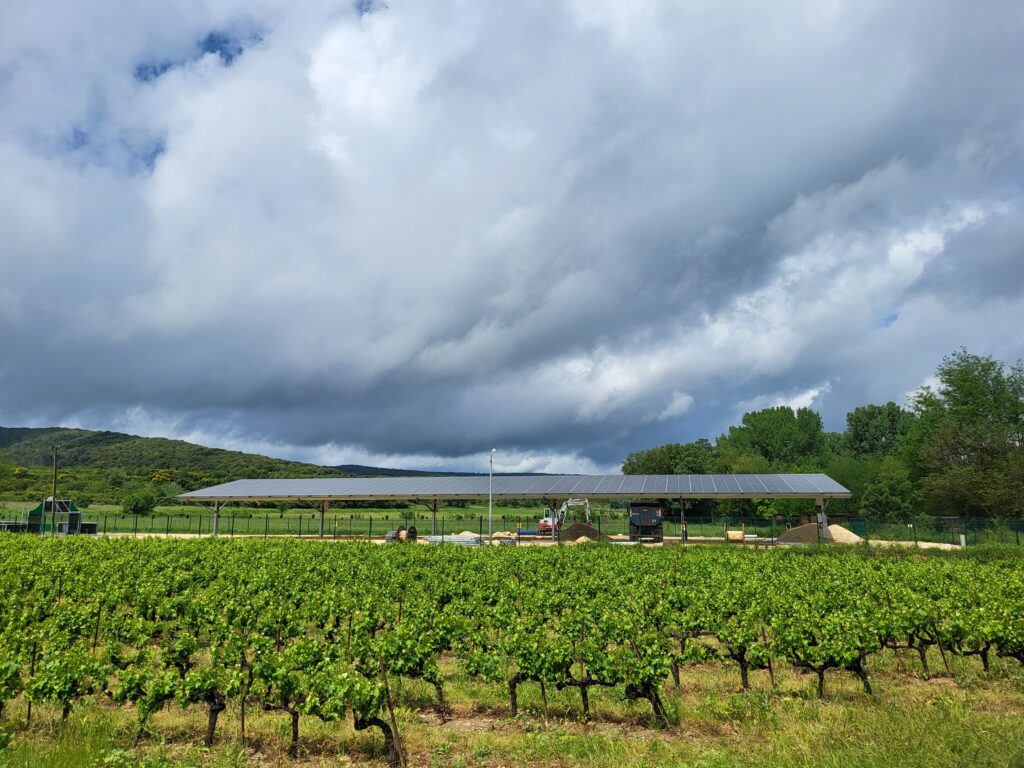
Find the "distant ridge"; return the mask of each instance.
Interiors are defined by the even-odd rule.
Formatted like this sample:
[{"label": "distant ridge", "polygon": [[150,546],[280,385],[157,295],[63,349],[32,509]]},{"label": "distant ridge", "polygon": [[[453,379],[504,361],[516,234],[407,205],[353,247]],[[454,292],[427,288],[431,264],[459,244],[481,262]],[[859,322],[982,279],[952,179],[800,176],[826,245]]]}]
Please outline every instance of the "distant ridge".
[{"label": "distant ridge", "polygon": [[333,468],[236,451],[206,447],[184,441],[157,437],[142,437],[118,432],[56,427],[42,428],[18,428],[0,427],[0,457],[23,467],[43,467],[51,464],[53,446],[60,446],[59,461],[60,467],[89,467],[99,469],[117,468],[131,470],[160,468],[235,478],[250,477],[308,477],[342,475],[341,471]]},{"label": "distant ridge", "polygon": [[[97,469],[149,470],[159,468],[209,476],[218,480],[270,477],[357,476],[376,477],[486,475],[485,472],[470,473],[390,468],[354,464],[326,466],[274,458],[262,455],[203,446],[185,441],[158,437],[143,437],[119,432],[57,427],[0,427],[0,459],[25,467],[48,467],[52,460],[53,446],[60,446],[59,463],[61,467],[87,467]],[[541,473],[494,473],[498,474],[545,474]]]}]

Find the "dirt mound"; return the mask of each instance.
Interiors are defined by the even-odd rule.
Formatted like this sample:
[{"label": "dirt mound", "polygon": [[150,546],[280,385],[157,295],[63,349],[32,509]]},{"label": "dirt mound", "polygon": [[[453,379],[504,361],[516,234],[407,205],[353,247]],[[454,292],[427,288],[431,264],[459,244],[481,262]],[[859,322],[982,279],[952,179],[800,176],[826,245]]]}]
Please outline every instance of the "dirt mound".
[{"label": "dirt mound", "polygon": [[506,531],[497,531],[493,533],[493,538],[498,539],[498,538],[505,539],[516,539],[516,534],[512,532]]},{"label": "dirt mound", "polygon": [[479,535],[478,533],[467,530],[455,535],[462,537],[474,537]]},{"label": "dirt mound", "polygon": [[864,539],[843,526],[833,524],[829,526],[829,531],[832,538],[836,543],[847,544],[854,544],[863,543]]},{"label": "dirt mound", "polygon": [[[785,544],[811,544],[819,542],[818,527],[816,523],[810,523],[789,529],[777,538],[777,542]],[[862,543],[863,539],[845,527],[833,523],[828,529],[834,543],[853,544]]]},{"label": "dirt mound", "polygon": [[819,540],[818,527],[816,523],[811,523],[791,528],[786,531],[777,538],[778,543],[791,544],[806,544],[817,543]]},{"label": "dirt mound", "polygon": [[577,522],[561,530],[559,537],[561,541],[577,541],[584,537],[589,541],[598,541],[607,539],[593,526],[582,522]]}]

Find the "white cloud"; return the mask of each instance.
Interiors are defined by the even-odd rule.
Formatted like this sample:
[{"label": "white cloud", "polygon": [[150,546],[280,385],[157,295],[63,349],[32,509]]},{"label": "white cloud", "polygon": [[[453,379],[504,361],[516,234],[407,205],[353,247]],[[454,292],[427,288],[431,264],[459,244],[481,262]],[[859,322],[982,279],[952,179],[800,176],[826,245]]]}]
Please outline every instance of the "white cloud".
[{"label": "white cloud", "polygon": [[[0,232],[0,397],[6,422],[124,424],[315,458],[336,451],[400,462],[463,462],[497,443],[515,466],[615,466],[632,448],[712,434],[739,403],[810,403],[840,427],[844,411],[867,400],[897,398],[961,343],[1010,360],[1024,352],[1019,323],[1009,322],[1024,297],[1020,268],[1024,115],[1017,76],[1022,60],[1014,5],[998,1],[984,13],[923,3],[777,4],[531,3],[501,9],[454,0],[424,5],[398,0],[368,16],[328,2],[165,3],[157,7],[69,6],[65,0],[46,0],[0,9]],[[244,38],[247,49],[228,67],[217,54],[198,55],[197,43],[214,30]],[[175,64],[159,77],[140,83],[136,66]]]}]

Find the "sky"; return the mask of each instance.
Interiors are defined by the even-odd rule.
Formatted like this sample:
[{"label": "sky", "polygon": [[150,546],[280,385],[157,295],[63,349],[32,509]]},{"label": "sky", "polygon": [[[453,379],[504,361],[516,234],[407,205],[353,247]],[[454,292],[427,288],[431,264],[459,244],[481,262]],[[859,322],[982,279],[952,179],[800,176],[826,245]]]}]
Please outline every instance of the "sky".
[{"label": "sky", "polygon": [[629,451],[724,433],[747,410],[782,404],[812,407],[837,431],[855,405],[903,399],[932,376],[942,357],[961,347],[1011,363],[1024,356],[1024,7],[1016,0],[974,4],[941,0],[722,2],[555,0],[541,2],[173,0],[156,3],[39,0],[0,5],[0,425],[65,425],[171,437],[319,463],[483,471],[494,447],[496,471],[615,472]]}]

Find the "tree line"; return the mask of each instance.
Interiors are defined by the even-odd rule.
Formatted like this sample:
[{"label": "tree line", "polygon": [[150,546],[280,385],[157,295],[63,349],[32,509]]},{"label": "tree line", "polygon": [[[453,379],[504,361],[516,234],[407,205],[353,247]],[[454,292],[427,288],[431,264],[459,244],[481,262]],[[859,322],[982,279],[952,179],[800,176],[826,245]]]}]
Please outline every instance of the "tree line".
[{"label": "tree line", "polygon": [[[825,432],[820,414],[808,408],[773,407],[750,412],[716,440],[701,439],[686,443],[672,443],[629,454],[621,466],[624,474],[671,474],[824,472],[854,492],[852,499],[833,502],[835,510],[874,519],[907,520],[917,515],[950,515],[972,517],[1019,517],[1024,515],[1024,362],[1008,364],[961,349],[943,358],[936,371],[935,383],[918,388],[904,407],[894,402],[858,406],[847,414],[845,432]],[[796,500],[730,500],[716,503],[719,512],[738,515],[791,516],[805,512],[808,502]],[[710,513],[714,502],[700,502],[699,509]]]}]

